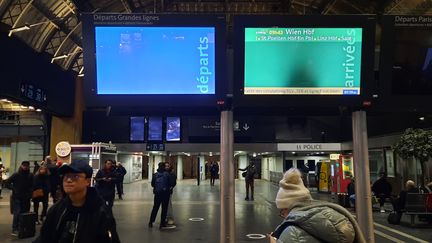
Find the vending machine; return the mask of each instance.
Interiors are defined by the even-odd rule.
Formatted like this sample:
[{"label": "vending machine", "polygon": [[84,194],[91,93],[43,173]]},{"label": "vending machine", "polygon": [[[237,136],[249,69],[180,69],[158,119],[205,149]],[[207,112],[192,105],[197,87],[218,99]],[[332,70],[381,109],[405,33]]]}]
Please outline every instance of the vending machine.
[{"label": "vending machine", "polygon": [[353,164],[353,156],[351,155],[341,155],[340,154],[339,159],[331,161],[331,173],[332,189],[332,193],[346,193],[347,191],[346,192],[347,187],[354,175]]},{"label": "vending machine", "polygon": [[331,192],[331,185],[330,180],[331,170],[330,161],[320,161],[319,163],[318,161],[316,168],[317,168],[318,184],[318,192],[322,192],[329,193]]}]

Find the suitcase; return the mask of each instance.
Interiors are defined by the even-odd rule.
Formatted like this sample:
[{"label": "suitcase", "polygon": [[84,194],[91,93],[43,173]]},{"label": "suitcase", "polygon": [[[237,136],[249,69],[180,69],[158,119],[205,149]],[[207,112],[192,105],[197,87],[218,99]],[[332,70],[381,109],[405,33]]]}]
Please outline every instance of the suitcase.
[{"label": "suitcase", "polygon": [[33,212],[29,212],[27,213],[23,213],[19,215],[18,234],[18,238],[22,239],[23,238],[27,238],[35,236],[35,230],[36,232],[35,226],[37,215]]}]

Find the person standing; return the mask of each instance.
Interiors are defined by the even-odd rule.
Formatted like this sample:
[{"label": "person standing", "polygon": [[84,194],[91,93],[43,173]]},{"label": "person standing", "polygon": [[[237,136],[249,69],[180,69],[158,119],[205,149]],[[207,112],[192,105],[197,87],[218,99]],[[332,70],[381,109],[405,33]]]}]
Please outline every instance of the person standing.
[{"label": "person standing", "polygon": [[212,162],[210,166],[210,185],[213,186],[215,185],[215,180],[217,179],[219,171],[219,166],[217,162]]},{"label": "person standing", "polygon": [[387,177],[385,172],[381,172],[380,174],[380,178],[372,185],[372,190],[377,198],[378,196],[380,207],[380,212],[383,213],[385,212],[384,207],[385,199],[387,198],[391,198],[390,196],[392,191],[392,187],[388,181],[387,182]]},{"label": "person standing", "polygon": [[275,200],[277,208],[280,209],[280,216],[284,218],[283,222],[273,232],[268,235],[270,242],[301,242],[316,243],[320,242],[357,243],[367,243],[356,220],[346,209],[338,205],[328,202],[313,200],[309,190],[305,187],[299,170],[292,168],[285,173],[282,179],[279,183],[279,189]]},{"label": "person standing", "polygon": [[165,169],[169,174],[170,191],[170,195],[167,212],[167,216],[166,221],[168,225],[174,225],[175,221],[174,220],[173,210],[172,203],[172,198],[173,190],[176,185],[176,175],[173,171],[173,169],[172,165],[168,162],[166,162],[165,165]]},{"label": "person standing", "polygon": [[123,189],[123,185],[124,177],[127,173],[126,169],[123,166],[121,162],[117,162],[116,165],[115,172],[117,176],[116,189],[117,187],[117,193],[120,200],[123,200],[123,197],[122,197],[124,193]]},{"label": "person standing", "polygon": [[60,199],[59,194],[60,196],[61,187],[60,183],[61,181],[58,172],[58,168],[55,163],[54,164],[50,156],[46,156],[45,159],[45,166],[46,164],[48,171],[49,169],[50,189],[50,194],[54,203],[55,203]]},{"label": "person standing", "polygon": [[113,206],[115,195],[115,184],[117,179],[116,177],[115,170],[113,166],[113,161],[109,159],[107,160],[106,160],[104,164],[104,168],[100,169],[97,173],[95,177],[96,183],[96,188],[99,194],[106,202],[110,210]]},{"label": "person standing", "polygon": [[2,199],[1,193],[2,195],[2,189],[4,184],[3,177],[4,173],[6,173],[6,169],[4,167],[2,162],[1,161],[1,157],[0,160],[0,199]]},{"label": "person standing", "polygon": [[241,171],[246,171],[242,173],[242,174],[245,179],[246,193],[246,195],[245,200],[249,200],[249,187],[251,192],[250,195],[251,195],[250,200],[254,201],[254,181],[256,172],[256,168],[252,160],[249,164],[246,168],[242,169],[238,169]]},{"label": "person standing", "polygon": [[161,220],[160,225],[160,229],[164,229],[167,228],[166,220],[167,216],[167,212],[170,196],[170,177],[169,173],[165,169],[165,162],[159,162],[157,172],[152,176],[151,186],[153,187],[154,199],[154,203],[149,223],[149,227],[152,228],[158,212],[160,206],[162,205]]},{"label": "person standing", "polygon": [[39,166],[38,161],[34,161],[33,174],[36,174],[38,171],[40,167],[40,164]]},{"label": "person standing", "polygon": [[32,196],[33,186],[33,182],[34,180],[33,175],[30,171],[30,161],[23,161],[18,171],[13,174],[6,182],[12,190],[11,203],[11,211],[13,214],[12,235],[16,236],[18,235],[19,215],[30,211],[30,200]]},{"label": "person standing", "polygon": [[121,243],[116,230],[116,223],[111,211],[100,197],[94,188],[90,187],[90,183],[93,171],[86,160],[72,161],[71,165],[65,164],[59,168],[59,172],[62,177],[62,185],[67,196],[61,200],[50,208],[45,221],[41,228],[40,234],[34,243],[52,243],[79,242],[88,243],[92,242],[111,243]]},{"label": "person standing", "polygon": [[40,224],[41,220],[42,223],[47,213],[48,205],[48,201],[50,189],[49,171],[45,165],[41,165],[39,169],[35,174],[34,177],[34,181],[33,192],[38,191],[42,192],[41,194],[37,195],[36,196],[34,192],[33,194],[33,198],[32,198],[34,209],[35,214],[36,212],[36,216],[38,216],[39,203],[42,203],[43,209],[42,207],[42,212],[40,216],[40,220],[36,220],[36,224]]}]

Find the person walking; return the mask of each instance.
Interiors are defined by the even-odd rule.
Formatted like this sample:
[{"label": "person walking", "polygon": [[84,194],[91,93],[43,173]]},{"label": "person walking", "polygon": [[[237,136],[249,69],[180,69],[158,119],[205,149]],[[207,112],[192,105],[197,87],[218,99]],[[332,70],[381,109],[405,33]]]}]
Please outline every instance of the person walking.
[{"label": "person walking", "polygon": [[210,166],[210,185],[213,186],[215,185],[215,180],[217,179],[219,171],[219,166],[217,162],[212,162]]},{"label": "person walking", "polygon": [[[253,161],[250,161],[249,165],[245,168],[243,169],[239,168],[240,171],[246,171],[242,173],[242,176],[245,178],[246,194],[245,200],[254,200],[254,182],[255,176],[257,172],[256,170],[256,166],[254,165]],[[250,194],[252,196],[249,198],[249,187],[251,192]]]},{"label": "person walking", "polygon": [[[40,220],[36,220],[36,224],[40,224],[41,220],[42,223],[47,213],[48,205],[48,201],[50,189],[50,186],[49,171],[45,165],[41,165],[39,169],[34,176],[34,181],[32,201],[33,201],[34,211],[35,212],[37,217],[39,216],[39,203],[42,203],[43,209],[42,207],[42,212],[40,216]],[[39,192],[37,193],[34,192]]]},{"label": "person walking", "polygon": [[123,185],[124,177],[127,173],[126,169],[123,166],[121,162],[117,162],[116,165],[115,172],[117,176],[116,186],[117,190],[118,198],[123,201],[123,197],[122,197],[124,193],[123,189]]},{"label": "person walking", "polygon": [[356,243],[366,243],[363,235],[358,224],[353,216],[344,208],[338,205],[328,202],[313,200],[309,190],[305,187],[299,170],[292,168],[285,173],[282,179],[279,183],[279,189],[276,198],[276,205],[280,212],[280,216],[284,218],[281,224],[273,232],[268,235],[270,242],[300,242],[317,243],[321,242]]},{"label": "person walking", "polygon": [[107,160],[106,160],[104,164],[104,168],[100,169],[97,173],[95,177],[96,183],[96,188],[99,194],[106,202],[109,208],[112,208],[113,206],[115,195],[115,185],[117,178],[114,167],[113,166],[113,161],[109,159]]},{"label": "person walking", "polygon": [[167,216],[167,212],[170,196],[170,177],[169,173],[165,169],[165,162],[159,162],[157,172],[152,176],[151,186],[153,187],[154,199],[154,203],[149,222],[149,228],[152,228],[157,214],[160,207],[162,204],[161,220],[160,225],[160,229],[166,229],[167,227],[166,220]]},{"label": "person walking", "polygon": [[167,216],[166,221],[167,225],[173,225],[175,224],[173,212],[172,202],[172,198],[173,190],[176,185],[176,175],[173,171],[173,169],[172,165],[168,162],[166,162],[165,165],[165,169],[169,174],[170,191],[170,195],[167,212]]},{"label": "person walking", "polygon": [[113,243],[121,243],[116,230],[116,223],[111,211],[100,197],[94,188],[90,187],[90,183],[93,171],[87,160],[75,160],[70,164],[64,164],[59,168],[59,172],[62,177],[62,185],[67,196],[61,200],[50,208],[45,221],[40,230],[40,234],[34,243],[53,243],[76,242],[90,243],[90,242]]},{"label": "person walking", "polygon": [[18,235],[19,215],[30,211],[30,200],[32,196],[33,182],[34,180],[33,175],[30,171],[30,161],[23,161],[18,171],[13,174],[6,182],[12,190],[11,203],[11,211],[13,215],[12,235],[16,236]]}]

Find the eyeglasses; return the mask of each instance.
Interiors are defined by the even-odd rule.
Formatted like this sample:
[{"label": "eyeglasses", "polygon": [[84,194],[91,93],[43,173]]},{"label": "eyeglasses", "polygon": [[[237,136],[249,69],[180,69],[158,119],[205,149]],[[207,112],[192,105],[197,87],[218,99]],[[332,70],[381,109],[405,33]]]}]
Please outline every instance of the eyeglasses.
[{"label": "eyeglasses", "polygon": [[66,174],[64,175],[63,176],[63,180],[66,180],[71,179],[73,181],[77,181],[81,178],[85,178],[86,177],[79,174]]}]

